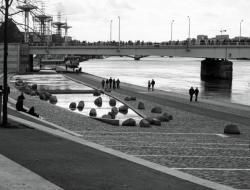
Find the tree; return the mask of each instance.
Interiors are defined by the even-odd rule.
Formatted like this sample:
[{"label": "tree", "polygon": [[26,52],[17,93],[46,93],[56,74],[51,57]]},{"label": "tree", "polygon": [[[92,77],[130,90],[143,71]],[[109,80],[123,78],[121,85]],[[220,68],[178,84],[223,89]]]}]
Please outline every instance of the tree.
[{"label": "tree", "polygon": [[4,0],[5,4],[4,11],[4,51],[3,72],[4,70],[3,75],[3,116],[2,127],[8,127],[7,109],[8,93],[7,76],[7,66],[8,48],[8,35],[7,30],[8,26],[9,8],[12,5],[13,1],[14,0]]}]

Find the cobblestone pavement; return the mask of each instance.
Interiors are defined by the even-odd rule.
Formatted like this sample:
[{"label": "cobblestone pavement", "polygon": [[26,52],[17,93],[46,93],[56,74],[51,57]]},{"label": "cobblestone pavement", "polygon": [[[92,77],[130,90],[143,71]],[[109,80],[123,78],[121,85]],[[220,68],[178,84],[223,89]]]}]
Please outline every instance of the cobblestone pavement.
[{"label": "cobblestone pavement", "polygon": [[[158,105],[162,107],[164,112],[168,112],[174,116],[174,120],[167,123],[162,123],[162,126],[153,126],[149,128],[111,126],[89,118],[55,106],[40,100],[36,97],[31,97],[26,95],[25,104],[27,107],[34,106],[39,114],[46,120],[73,131],[82,135],[82,138],[128,154],[160,164],[164,166],[186,172],[199,177],[240,189],[250,189],[250,162],[249,127],[242,125],[237,125],[240,127],[242,134],[235,136],[223,135],[224,125],[229,123],[225,120],[220,120],[187,112],[175,109],[170,107]],[[144,101],[147,109],[149,110],[157,104],[143,100],[137,100],[136,102],[129,102],[130,106],[136,107],[139,101]],[[14,99],[21,93],[12,88],[11,95]],[[125,97],[114,92],[113,95],[122,99]],[[142,111],[144,115],[152,115],[147,111]]]}]

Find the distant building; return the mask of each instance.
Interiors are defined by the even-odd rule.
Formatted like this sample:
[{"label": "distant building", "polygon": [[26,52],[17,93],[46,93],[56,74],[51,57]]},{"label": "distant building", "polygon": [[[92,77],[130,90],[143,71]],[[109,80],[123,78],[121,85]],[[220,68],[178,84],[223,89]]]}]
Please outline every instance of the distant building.
[{"label": "distant building", "polygon": [[204,45],[207,44],[208,40],[208,36],[206,35],[197,35],[197,37],[196,44],[200,45]]},{"label": "distant building", "polygon": [[225,40],[229,40],[229,38],[230,40],[229,35],[216,35],[215,39],[221,41]]}]

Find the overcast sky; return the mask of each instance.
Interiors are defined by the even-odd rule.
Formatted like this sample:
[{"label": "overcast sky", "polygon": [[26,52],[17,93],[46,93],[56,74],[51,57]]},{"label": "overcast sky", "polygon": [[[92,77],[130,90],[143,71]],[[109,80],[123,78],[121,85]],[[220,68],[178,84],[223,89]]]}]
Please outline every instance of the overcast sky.
[{"label": "overcast sky", "polygon": [[[191,22],[191,37],[195,37],[199,34],[207,34],[210,38],[220,33],[221,28],[227,30],[226,34],[230,34],[230,37],[239,36],[240,30],[240,22],[243,18],[242,29],[242,36],[250,36],[250,0],[56,0],[52,1],[46,0],[46,12],[50,14],[56,15],[58,11],[61,11],[63,21],[67,15],[68,22],[73,28],[69,30],[69,34],[75,39],[91,41],[108,41],[110,36],[110,20],[113,19],[113,40],[118,40],[118,15],[121,19],[121,40],[126,40],[162,41],[166,41],[170,40],[171,32],[171,21],[174,20],[173,29],[173,40],[182,40],[188,37],[188,16],[190,16]],[[57,19],[55,15],[54,20]]]}]

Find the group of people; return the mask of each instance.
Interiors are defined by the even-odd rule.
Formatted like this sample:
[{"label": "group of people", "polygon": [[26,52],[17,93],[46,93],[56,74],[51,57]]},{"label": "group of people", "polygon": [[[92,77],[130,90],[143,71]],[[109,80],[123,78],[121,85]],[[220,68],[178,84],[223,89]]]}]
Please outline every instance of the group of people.
[{"label": "group of people", "polygon": [[153,78],[151,81],[149,79],[148,84],[148,90],[149,92],[151,88],[153,92],[154,90],[155,82]]},{"label": "group of people", "polygon": [[199,90],[197,86],[195,90],[192,86],[189,90],[190,100],[191,103],[193,99],[194,94],[195,96],[195,101],[198,101],[198,98]]},{"label": "group of people", "polygon": [[102,88],[105,89],[113,89],[111,88],[116,89],[116,88],[119,89],[120,87],[120,82],[119,77],[116,81],[115,78],[113,80],[112,77],[109,77],[111,78],[104,80],[104,78],[101,82]]},{"label": "group of people", "polygon": [[32,106],[29,110],[28,112],[23,106],[23,103],[25,98],[22,92],[21,95],[18,96],[16,104],[16,109],[17,111],[21,111],[29,114],[36,117],[39,117],[39,114],[36,113],[34,107]]}]

